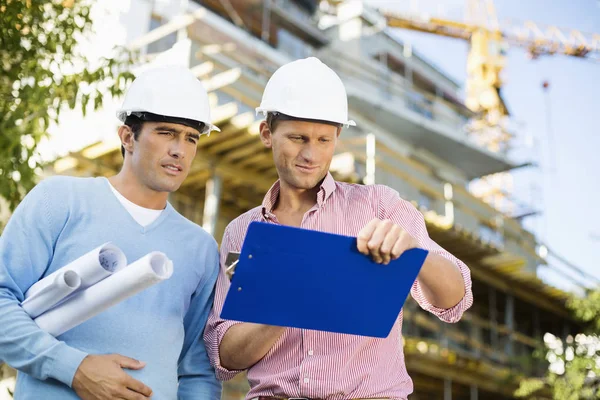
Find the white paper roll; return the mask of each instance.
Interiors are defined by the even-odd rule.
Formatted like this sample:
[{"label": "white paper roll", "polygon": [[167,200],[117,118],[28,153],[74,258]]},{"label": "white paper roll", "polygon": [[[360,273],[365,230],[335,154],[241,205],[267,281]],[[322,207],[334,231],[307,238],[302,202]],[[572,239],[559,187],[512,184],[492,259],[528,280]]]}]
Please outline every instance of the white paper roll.
[{"label": "white paper roll", "polygon": [[35,318],[51,308],[76,290],[81,286],[81,279],[76,272],[69,270],[61,270],[54,277],[53,281],[37,292],[32,296],[25,299],[22,304],[23,309],[28,313],[31,318]]},{"label": "white paper roll", "polygon": [[168,279],[173,274],[173,265],[163,252],[152,252],[143,257],[114,274],[92,286],[75,294],[61,304],[43,314],[34,320],[40,328],[54,336],[58,336],[118,303],[161,281]]},{"label": "white paper roll", "polygon": [[[127,265],[127,260],[125,254],[116,246],[109,242],[87,253],[41,280],[30,287],[25,294],[26,300],[37,295],[51,285],[55,284],[58,275],[63,272],[68,270],[73,271],[80,277],[81,283],[78,289],[82,290],[91,286],[121,269]],[[55,304],[62,299],[59,299]]]}]

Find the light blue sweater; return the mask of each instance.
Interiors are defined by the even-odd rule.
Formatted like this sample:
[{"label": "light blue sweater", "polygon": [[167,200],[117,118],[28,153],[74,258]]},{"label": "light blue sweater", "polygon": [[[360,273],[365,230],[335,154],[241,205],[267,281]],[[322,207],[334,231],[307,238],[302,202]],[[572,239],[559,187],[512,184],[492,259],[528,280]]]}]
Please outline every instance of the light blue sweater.
[{"label": "light blue sweater", "polygon": [[[201,228],[183,217],[169,204],[157,219],[145,228],[136,222],[111,191],[109,182],[102,178],[53,177],[43,181],[30,192],[16,210],[0,238],[0,359],[20,371],[18,375],[15,399],[78,399],[70,386],[78,366],[87,354],[120,354],[146,362],[146,367],[137,371],[124,371],[149,386],[154,392],[153,399],[220,399],[221,388],[210,365],[201,335],[213,301],[213,290],[219,269],[218,250],[215,240]],[[174,272],[171,278],[135,295],[56,338],[40,330],[20,306],[27,289],[39,280],[91,250],[109,241],[123,250],[129,263],[152,251],[162,251],[174,262]]]}]

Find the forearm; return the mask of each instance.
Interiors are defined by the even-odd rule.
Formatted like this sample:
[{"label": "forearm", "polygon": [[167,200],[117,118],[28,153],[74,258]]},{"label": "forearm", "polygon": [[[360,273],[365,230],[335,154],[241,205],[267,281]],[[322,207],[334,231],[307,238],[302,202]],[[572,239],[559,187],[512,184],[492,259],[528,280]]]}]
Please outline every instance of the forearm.
[{"label": "forearm", "polygon": [[459,268],[451,261],[439,255],[430,252],[425,261],[417,278],[421,287],[423,294],[432,305],[439,308],[448,309],[459,303],[465,295],[465,285],[464,280]]},{"label": "forearm", "polygon": [[259,324],[243,323],[231,327],[224,336],[219,346],[220,362],[223,367],[229,370],[241,370],[249,368],[263,358],[285,331],[286,328]]},{"label": "forearm", "polygon": [[52,378],[56,379],[70,386],[74,375],[80,363],[87,354],[71,347],[42,331],[31,319],[19,305],[17,300],[4,289],[0,288],[0,331],[0,358],[13,368],[41,380]]}]

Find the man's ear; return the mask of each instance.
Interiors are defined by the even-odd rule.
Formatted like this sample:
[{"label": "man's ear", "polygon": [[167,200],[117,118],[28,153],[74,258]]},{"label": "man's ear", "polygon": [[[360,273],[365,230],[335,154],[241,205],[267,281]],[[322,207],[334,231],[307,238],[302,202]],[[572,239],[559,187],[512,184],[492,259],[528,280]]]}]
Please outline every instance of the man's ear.
[{"label": "man's ear", "polygon": [[260,137],[262,141],[266,148],[271,148],[272,146],[272,133],[266,121],[262,121],[259,127]]},{"label": "man's ear", "polygon": [[132,153],[134,145],[134,134],[130,127],[126,125],[119,126],[118,134],[120,138],[122,146],[124,147],[126,153]]}]

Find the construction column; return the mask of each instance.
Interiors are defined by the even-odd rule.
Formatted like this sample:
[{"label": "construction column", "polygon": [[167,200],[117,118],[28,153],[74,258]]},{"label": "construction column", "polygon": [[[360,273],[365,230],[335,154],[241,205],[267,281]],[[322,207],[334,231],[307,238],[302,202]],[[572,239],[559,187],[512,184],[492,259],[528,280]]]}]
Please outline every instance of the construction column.
[{"label": "construction column", "polygon": [[222,178],[216,174],[214,170],[213,170],[211,178],[207,181],[206,186],[203,220],[202,219],[203,228],[214,237],[219,213],[219,208],[222,190]]},{"label": "construction column", "polygon": [[444,395],[443,400],[452,400],[452,379],[450,378],[445,378],[444,381]]},{"label": "construction column", "polygon": [[366,175],[363,181],[364,185],[371,185],[375,184],[376,153],[376,139],[374,133],[370,133],[366,135]]},{"label": "construction column", "polygon": [[471,385],[470,390],[470,400],[478,400],[478,387],[475,385]]},{"label": "construction column", "polygon": [[513,349],[514,317],[514,298],[511,293],[507,293],[506,301],[505,318],[505,324],[509,330],[508,340],[505,344],[505,353],[509,358],[513,356],[514,347]]}]

